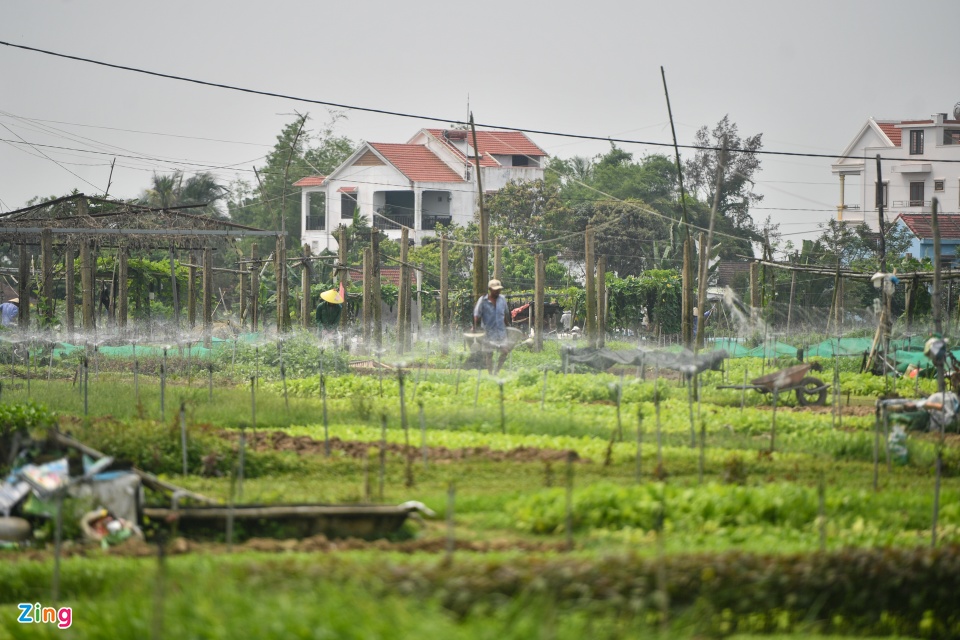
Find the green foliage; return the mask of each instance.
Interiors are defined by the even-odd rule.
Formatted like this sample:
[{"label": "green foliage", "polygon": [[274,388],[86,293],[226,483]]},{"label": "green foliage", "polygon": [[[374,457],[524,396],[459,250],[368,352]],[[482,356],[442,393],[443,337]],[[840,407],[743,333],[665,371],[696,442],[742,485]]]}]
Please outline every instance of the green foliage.
[{"label": "green foliage", "polygon": [[[156,474],[182,474],[182,455],[180,425],[176,419],[166,424],[147,420],[137,420],[122,422],[108,419],[83,422],[73,434],[88,446],[106,452],[119,461],[125,461]],[[218,435],[217,430],[210,425],[190,423],[188,427],[188,473],[209,476],[229,476],[238,463],[238,452],[235,446]],[[249,451],[245,455],[245,476],[252,478],[270,474],[295,472],[300,468],[298,460],[278,453]]]}]

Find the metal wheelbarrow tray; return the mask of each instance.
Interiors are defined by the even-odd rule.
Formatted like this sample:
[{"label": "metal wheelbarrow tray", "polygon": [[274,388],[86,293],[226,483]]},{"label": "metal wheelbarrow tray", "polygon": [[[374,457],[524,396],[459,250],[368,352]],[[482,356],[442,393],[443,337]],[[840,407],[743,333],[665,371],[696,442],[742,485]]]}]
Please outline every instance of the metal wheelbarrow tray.
[{"label": "metal wheelbarrow tray", "polygon": [[798,404],[802,406],[814,405],[825,406],[826,402],[828,385],[818,378],[806,375],[812,369],[812,364],[800,364],[753,379],[749,385],[723,385],[716,388],[721,389],[752,389],[761,393],[777,393],[795,391]]}]

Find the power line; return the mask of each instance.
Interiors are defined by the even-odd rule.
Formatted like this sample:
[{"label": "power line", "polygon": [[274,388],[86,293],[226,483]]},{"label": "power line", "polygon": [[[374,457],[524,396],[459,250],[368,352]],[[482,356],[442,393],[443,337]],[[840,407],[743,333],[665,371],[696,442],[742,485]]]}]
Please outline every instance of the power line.
[{"label": "power line", "polygon": [[[447,118],[325,101],[208,81],[106,62],[4,41],[0,41],[1,45],[23,50],[105,67],[205,86],[335,108],[426,121],[463,125],[470,124],[466,121],[454,118]],[[673,147],[673,143],[647,141],[551,131],[485,123],[475,123],[480,127],[521,132],[531,134],[586,140],[660,147]],[[836,159],[869,159],[865,156],[844,156],[840,155],[762,150],[727,149],[731,153],[745,153],[763,155]],[[697,150],[720,151],[719,147],[695,145],[676,145],[681,148]],[[942,159],[936,161],[946,163],[960,163],[960,160]],[[902,160],[899,158],[881,157],[881,160]],[[933,161],[923,158],[910,158],[915,161]]]}]

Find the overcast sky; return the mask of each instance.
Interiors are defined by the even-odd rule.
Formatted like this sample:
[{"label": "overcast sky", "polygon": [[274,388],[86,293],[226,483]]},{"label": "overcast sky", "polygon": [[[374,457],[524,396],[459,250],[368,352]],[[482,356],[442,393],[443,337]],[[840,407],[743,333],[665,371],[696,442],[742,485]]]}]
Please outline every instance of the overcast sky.
[{"label": "overcast sky", "polygon": [[[744,136],[762,132],[765,150],[839,154],[869,117],[911,119],[949,111],[960,98],[958,78],[960,2],[953,0],[919,2],[810,0],[801,1],[545,2],[317,2],[190,1],[182,2],[3,0],[0,40],[152,71],[324,101],[459,120],[466,117],[468,100],[478,122],[543,130],[659,142],[671,141],[660,71],[664,65],[680,143],[692,143],[696,129],[729,114]],[[168,80],[0,45],[0,212],[22,207],[33,196],[63,195],[75,189],[91,194],[106,189],[111,158],[118,156],[110,195],[134,198],[149,184],[152,172],[211,170],[224,182],[249,179],[295,111],[310,112],[315,128],[330,118],[325,107]],[[835,212],[839,188],[828,159],[765,156],[757,189],[767,197],[752,215],[759,222],[769,214],[787,239],[804,237]],[[348,110],[335,131],[356,141],[404,142],[420,128],[438,123]],[[533,134],[534,140],[552,156],[601,154],[609,144]],[[624,145],[636,157],[666,150],[640,145]],[[83,152],[9,143],[20,141],[88,150]]]}]

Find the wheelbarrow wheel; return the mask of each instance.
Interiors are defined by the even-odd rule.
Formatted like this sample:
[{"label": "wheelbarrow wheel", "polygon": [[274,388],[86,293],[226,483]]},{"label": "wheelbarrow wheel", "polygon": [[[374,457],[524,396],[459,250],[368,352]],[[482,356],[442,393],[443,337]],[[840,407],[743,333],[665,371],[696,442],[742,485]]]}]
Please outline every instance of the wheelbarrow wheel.
[{"label": "wheelbarrow wheel", "polygon": [[802,406],[808,406],[812,405],[825,406],[827,397],[827,390],[820,379],[813,377],[805,377],[801,381],[796,390],[798,404]]}]

